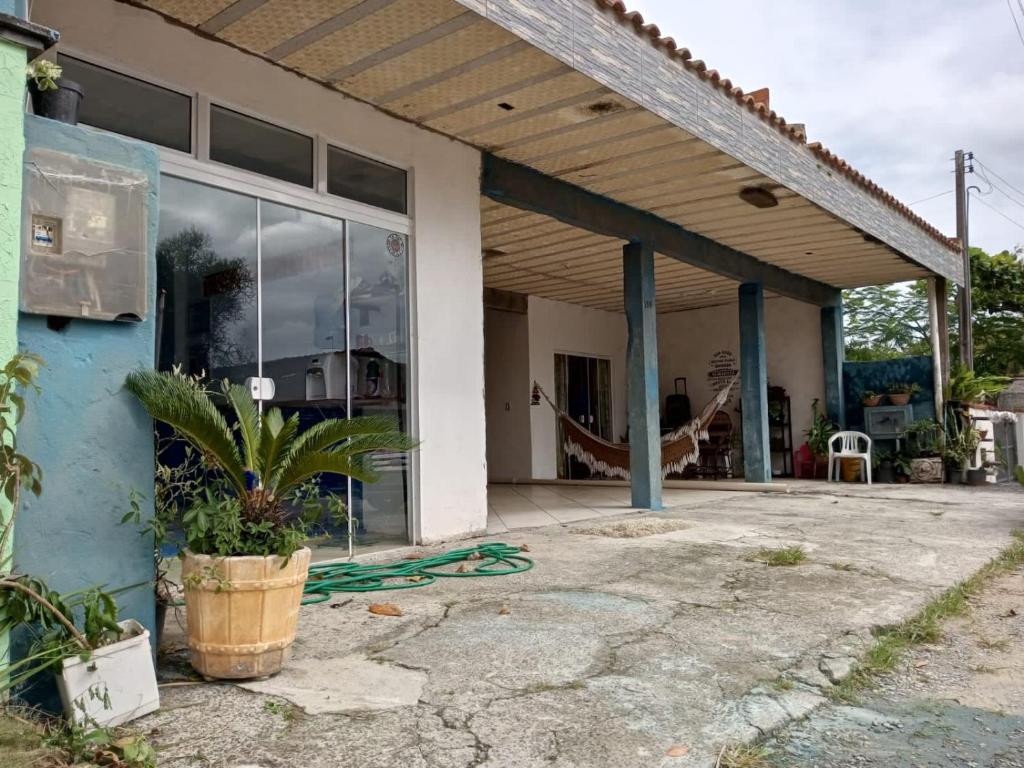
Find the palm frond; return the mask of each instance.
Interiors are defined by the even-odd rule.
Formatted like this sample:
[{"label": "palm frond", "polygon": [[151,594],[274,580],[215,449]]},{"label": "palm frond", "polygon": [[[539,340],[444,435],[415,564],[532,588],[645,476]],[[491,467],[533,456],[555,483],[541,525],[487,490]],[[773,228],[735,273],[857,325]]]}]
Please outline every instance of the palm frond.
[{"label": "palm frond", "polygon": [[239,493],[245,490],[244,468],[234,435],[224,417],[207,394],[185,379],[172,373],[161,373],[151,370],[140,369],[129,374],[126,379],[126,388],[138,398],[151,417],[171,426],[214,460]]},{"label": "palm frond", "polygon": [[345,442],[343,448],[345,453],[356,455],[374,452],[402,452],[411,450],[419,444],[406,434],[399,432],[381,432],[357,435]]},{"label": "palm frond", "polygon": [[322,450],[357,435],[377,433],[397,433],[399,429],[399,421],[394,416],[363,416],[349,419],[328,419],[311,426],[300,435],[292,447],[292,451]]},{"label": "palm frond", "polygon": [[285,420],[279,408],[273,408],[264,415],[262,426],[261,447],[261,469],[264,474],[264,485],[269,484],[278,467],[280,461],[288,452],[299,427],[299,414],[294,414]]},{"label": "palm frond", "polygon": [[276,496],[282,498],[307,480],[320,474],[335,474],[350,477],[355,480],[366,482],[374,482],[378,477],[360,457],[349,455],[343,451],[309,451],[295,457],[279,475],[273,489]]},{"label": "palm frond", "polygon": [[261,438],[260,417],[256,403],[247,389],[239,384],[225,384],[224,394],[237,416],[242,445],[245,468],[253,472],[259,477],[262,473],[260,442]]}]

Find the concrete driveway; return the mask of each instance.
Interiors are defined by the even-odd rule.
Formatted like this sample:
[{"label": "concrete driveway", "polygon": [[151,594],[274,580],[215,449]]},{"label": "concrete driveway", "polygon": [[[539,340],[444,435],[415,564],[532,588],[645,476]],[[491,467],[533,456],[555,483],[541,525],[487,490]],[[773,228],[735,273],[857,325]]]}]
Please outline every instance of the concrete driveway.
[{"label": "concrete driveway", "polygon": [[[831,486],[807,483],[786,494],[702,495],[658,515],[631,515],[504,533],[500,540],[528,547],[536,568],[513,577],[445,580],[432,586],[399,592],[336,596],[326,605],[303,607],[298,641],[287,670],[274,679],[241,686],[226,684],[173,685],[162,689],[164,709],[139,723],[154,730],[162,767],[220,766],[396,768],[712,766],[722,745],[757,739],[820,706],[831,683],[848,672],[874,626],[897,622],[937,592],[979,568],[1009,542],[1009,531],[1024,524],[1024,492],[1015,487],[980,489],[916,486]],[[772,568],[748,558],[759,549],[801,545],[809,558],[800,565]],[[384,600],[401,606],[401,617],[373,616],[366,607]],[[172,674],[182,638],[170,632],[166,671]],[[629,538],[608,536],[622,520],[644,536]]]}]

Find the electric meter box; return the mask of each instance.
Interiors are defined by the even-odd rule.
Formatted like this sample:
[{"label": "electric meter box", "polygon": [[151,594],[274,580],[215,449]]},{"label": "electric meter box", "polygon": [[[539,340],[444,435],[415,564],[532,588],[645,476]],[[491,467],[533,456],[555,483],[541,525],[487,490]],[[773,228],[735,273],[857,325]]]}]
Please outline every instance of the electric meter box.
[{"label": "electric meter box", "polygon": [[135,170],[94,161],[84,157],[42,148],[33,148],[26,153],[24,184],[25,203],[20,284],[20,309],[27,313],[110,321],[141,321],[146,317],[148,293],[147,268],[147,202],[150,182],[145,174]]}]

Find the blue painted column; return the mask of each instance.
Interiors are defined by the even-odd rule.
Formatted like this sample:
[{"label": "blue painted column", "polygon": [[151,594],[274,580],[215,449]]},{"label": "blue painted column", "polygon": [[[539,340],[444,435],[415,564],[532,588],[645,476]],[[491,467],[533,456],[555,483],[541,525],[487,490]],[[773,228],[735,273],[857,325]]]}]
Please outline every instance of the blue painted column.
[{"label": "blue painted column", "polygon": [[623,249],[624,302],[628,328],[627,369],[628,412],[632,506],[654,510],[662,509],[662,492],[658,360],[655,295],[654,252],[648,245],[641,243],[628,243]]},{"label": "blue painted column", "polygon": [[846,424],[846,414],[843,381],[844,343],[843,317],[844,313],[841,292],[837,291],[834,304],[821,307],[821,325],[825,394],[825,409],[830,420],[844,428]]},{"label": "blue painted column", "polygon": [[741,379],[743,452],[744,456],[744,477],[747,482],[771,482],[771,476],[767,391],[766,355],[764,321],[763,286],[759,283],[746,283],[739,286],[740,361]]}]

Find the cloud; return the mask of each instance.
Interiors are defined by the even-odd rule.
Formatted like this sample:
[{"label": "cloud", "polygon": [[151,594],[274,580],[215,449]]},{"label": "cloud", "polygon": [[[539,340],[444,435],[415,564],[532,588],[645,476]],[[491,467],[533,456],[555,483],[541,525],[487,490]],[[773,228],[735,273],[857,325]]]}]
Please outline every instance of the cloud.
[{"label": "cloud", "polygon": [[[855,3],[832,0],[793,0],[768,4],[760,0],[733,0],[716,4],[655,0],[631,0],[626,4],[745,90],[769,86],[773,108],[791,122],[806,123],[810,141],[820,141],[905,202],[912,203],[953,188],[953,153],[957,148],[973,151],[979,160],[1020,190],[1024,188],[1024,49],[1005,4],[999,1],[960,3],[944,0],[865,0]],[[982,205],[971,205],[971,242],[992,252],[1024,242],[1024,209],[976,175],[968,180],[983,190],[982,201],[1020,223],[1018,227]],[[913,206],[915,210],[946,233],[956,234],[952,194]],[[1013,195],[1007,184],[991,179]]]}]

